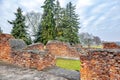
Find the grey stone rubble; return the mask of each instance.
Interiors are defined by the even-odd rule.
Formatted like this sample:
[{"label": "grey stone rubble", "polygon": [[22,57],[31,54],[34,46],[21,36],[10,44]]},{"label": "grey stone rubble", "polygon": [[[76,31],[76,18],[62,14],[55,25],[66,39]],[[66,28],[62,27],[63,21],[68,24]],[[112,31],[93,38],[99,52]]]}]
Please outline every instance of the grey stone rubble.
[{"label": "grey stone rubble", "polygon": [[79,80],[79,72],[75,71],[67,70],[60,68],[57,67],[46,69],[42,71],[38,71],[34,69],[30,69],[22,68],[16,66],[10,65],[12,64],[8,64],[1,62],[0,63],[0,80]]},{"label": "grey stone rubble", "polygon": [[45,72],[56,75],[56,76],[60,76],[68,79],[69,80],[79,80],[80,79],[79,76],[80,75],[79,72],[73,70],[69,70],[57,67],[52,67],[54,68],[51,68],[45,71]]},{"label": "grey stone rubble", "polygon": [[28,46],[27,45],[22,39],[10,39],[9,42],[12,49],[13,50],[20,50]]}]

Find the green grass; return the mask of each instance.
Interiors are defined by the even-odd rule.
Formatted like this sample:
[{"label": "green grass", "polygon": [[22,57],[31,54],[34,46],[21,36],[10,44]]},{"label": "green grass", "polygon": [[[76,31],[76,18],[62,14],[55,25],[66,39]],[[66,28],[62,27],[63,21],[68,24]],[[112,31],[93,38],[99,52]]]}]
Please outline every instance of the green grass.
[{"label": "green grass", "polygon": [[[90,48],[101,49],[103,49],[103,46],[101,45],[96,46],[98,45],[91,45]],[[84,46],[82,47],[88,48],[88,46]]]},{"label": "green grass", "polygon": [[97,45],[99,46],[91,46],[91,48],[97,48],[102,49],[104,47],[101,45]]},{"label": "green grass", "polygon": [[72,70],[80,70],[80,61],[79,60],[75,60],[67,59],[58,58],[56,62],[56,65],[59,67]]}]

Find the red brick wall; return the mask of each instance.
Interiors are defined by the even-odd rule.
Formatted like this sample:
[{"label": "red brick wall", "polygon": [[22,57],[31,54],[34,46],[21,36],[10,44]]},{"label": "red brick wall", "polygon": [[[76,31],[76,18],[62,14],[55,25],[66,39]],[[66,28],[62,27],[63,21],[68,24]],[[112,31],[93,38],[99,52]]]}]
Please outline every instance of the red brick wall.
[{"label": "red brick wall", "polygon": [[42,50],[43,52],[44,48],[44,44],[40,43],[37,43],[27,46],[28,47],[24,49],[26,50]]},{"label": "red brick wall", "polygon": [[113,42],[105,42],[107,43],[103,43],[103,48],[106,49],[120,49],[120,46]]},{"label": "red brick wall", "polygon": [[34,68],[38,70],[41,70],[51,66],[55,65],[55,57],[48,52],[45,52],[41,51],[43,52],[40,51],[37,53],[33,51],[21,50],[23,51],[13,51],[11,54],[11,58],[13,59],[12,62],[15,66],[16,65],[23,67],[30,68]]},{"label": "red brick wall", "polygon": [[11,52],[11,48],[9,43],[9,39],[13,39],[14,37],[8,34],[0,34],[0,59],[1,59],[7,62],[11,60],[10,59],[9,57]]},{"label": "red brick wall", "polygon": [[[36,44],[28,46],[29,47],[25,49],[27,50],[20,49],[22,50],[11,49],[14,48],[10,46],[10,42],[9,40],[14,38],[13,36],[6,34],[0,34],[0,60],[16,65],[23,67],[31,68],[35,68],[39,70],[41,70],[50,66],[56,65],[55,64],[55,56],[51,54],[51,53],[47,51],[43,51],[44,47],[44,45],[40,44]],[[19,39],[18,42],[20,41]]]},{"label": "red brick wall", "polygon": [[81,80],[120,80],[120,50],[90,50],[88,54],[84,55],[80,55],[80,60],[82,64],[81,63],[82,68],[80,70],[80,74]]},{"label": "red brick wall", "polygon": [[51,42],[47,43],[46,48],[47,49],[53,54],[56,56],[69,57],[79,57],[79,55],[75,47],[72,47],[66,43],[57,41],[58,42]]}]

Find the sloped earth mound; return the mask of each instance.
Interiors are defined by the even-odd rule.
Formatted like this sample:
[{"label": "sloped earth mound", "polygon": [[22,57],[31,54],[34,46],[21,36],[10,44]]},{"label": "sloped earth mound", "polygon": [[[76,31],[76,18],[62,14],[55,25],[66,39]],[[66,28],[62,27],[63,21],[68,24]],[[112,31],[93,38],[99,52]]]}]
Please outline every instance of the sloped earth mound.
[{"label": "sloped earth mound", "polygon": [[42,71],[34,70],[36,69],[29,69],[23,68],[16,66],[6,63],[0,61],[0,80],[79,80],[79,72],[75,71],[67,70],[61,68],[55,67],[49,68],[48,70],[48,68]]}]

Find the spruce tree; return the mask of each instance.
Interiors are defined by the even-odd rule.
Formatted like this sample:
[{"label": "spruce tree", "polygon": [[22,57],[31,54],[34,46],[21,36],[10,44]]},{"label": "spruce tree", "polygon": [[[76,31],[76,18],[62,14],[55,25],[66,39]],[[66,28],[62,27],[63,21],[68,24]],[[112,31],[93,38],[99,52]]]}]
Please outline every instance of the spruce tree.
[{"label": "spruce tree", "polygon": [[60,27],[61,18],[60,20],[61,16],[61,7],[59,1],[57,0],[55,6],[54,17],[55,15],[55,25],[56,23],[55,27],[57,28]]},{"label": "spruce tree", "polygon": [[63,32],[61,22],[62,24],[61,20],[62,16],[62,9],[58,0],[57,0],[55,5],[55,9],[54,13],[55,17],[55,25],[56,35],[56,39],[62,41],[63,36]]},{"label": "spruce tree", "polygon": [[40,42],[44,43],[45,44],[50,40],[54,40],[56,36],[55,29],[55,25],[54,12],[54,5],[55,7],[54,1],[56,0],[45,0],[43,7],[42,5],[43,10],[44,8],[41,22],[41,31],[42,29],[41,33],[41,37]]},{"label": "spruce tree", "polygon": [[22,39],[28,44],[32,43],[31,42],[30,36],[29,38],[28,35],[26,31],[27,26],[25,24],[25,17],[23,16],[21,8],[18,8],[16,14],[15,12],[16,19],[12,21],[8,21],[9,23],[13,25],[13,30],[12,28],[11,34],[17,39]]},{"label": "spruce tree", "polygon": [[65,26],[64,32],[64,36],[68,43],[69,42],[71,44],[75,44],[79,43],[78,31],[79,29],[79,24],[78,19],[79,21],[78,16],[75,12],[75,6],[73,6],[71,2],[69,2],[66,7],[66,8],[64,12],[63,20],[62,23],[63,21],[63,26]]}]

